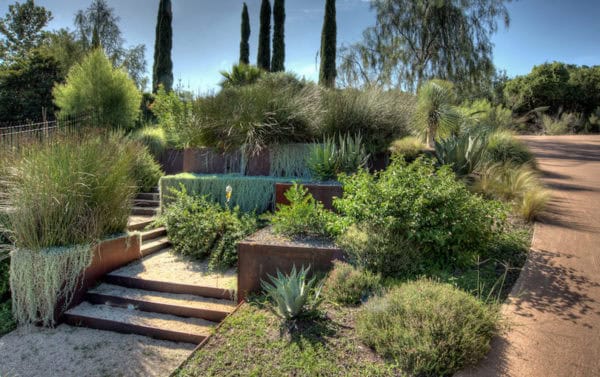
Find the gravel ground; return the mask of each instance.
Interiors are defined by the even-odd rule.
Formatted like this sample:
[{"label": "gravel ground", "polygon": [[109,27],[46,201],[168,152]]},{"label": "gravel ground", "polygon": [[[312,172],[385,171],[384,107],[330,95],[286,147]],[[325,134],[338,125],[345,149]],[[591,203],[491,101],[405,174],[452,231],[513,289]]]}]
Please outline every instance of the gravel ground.
[{"label": "gravel ground", "polygon": [[195,346],[191,344],[162,341],[135,335],[127,335],[104,331],[61,325],[54,329],[31,327],[20,328],[0,338],[0,377],[91,377],[168,376],[191,353]]}]

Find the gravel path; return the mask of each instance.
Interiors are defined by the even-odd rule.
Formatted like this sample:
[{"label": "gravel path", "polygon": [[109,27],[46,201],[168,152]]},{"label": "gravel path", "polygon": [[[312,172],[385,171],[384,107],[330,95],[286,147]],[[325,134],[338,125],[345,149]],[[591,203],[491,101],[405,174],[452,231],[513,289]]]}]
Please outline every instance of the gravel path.
[{"label": "gravel path", "polygon": [[191,344],[168,342],[135,335],[128,335],[104,331],[61,325],[54,329],[47,329],[34,327],[20,328],[0,338],[0,377],[46,377],[50,376],[73,377],[138,377],[167,376],[184,361],[195,347]]},{"label": "gravel path", "polygon": [[503,309],[506,316],[512,325],[508,332],[494,341],[491,353],[476,369],[460,373],[461,376],[566,377],[600,376],[600,135],[541,137],[523,137],[536,156],[546,183],[552,190],[553,199],[544,218],[536,223],[532,251],[517,284]]}]

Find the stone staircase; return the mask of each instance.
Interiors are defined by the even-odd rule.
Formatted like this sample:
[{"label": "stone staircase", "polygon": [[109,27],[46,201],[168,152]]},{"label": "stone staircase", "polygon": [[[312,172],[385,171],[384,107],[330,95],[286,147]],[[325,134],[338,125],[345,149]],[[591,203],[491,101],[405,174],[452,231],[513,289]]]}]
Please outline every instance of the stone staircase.
[{"label": "stone staircase", "polygon": [[153,222],[153,216],[140,213],[136,208],[157,209],[157,193],[141,194],[136,201],[135,213],[130,220],[129,230],[142,230],[142,259],[107,274],[101,284],[87,292],[84,302],[65,313],[65,320],[67,324],[124,333],[132,333],[166,340],[198,344],[209,335],[215,326],[234,310],[235,305],[233,289],[235,285],[235,271],[230,271],[224,274],[212,274],[205,264],[183,259],[173,254],[169,249],[170,243],[164,228],[146,229]]},{"label": "stone staircase", "polygon": [[137,216],[153,216],[157,215],[159,210],[160,204],[160,200],[159,196],[158,189],[155,189],[154,192],[146,193],[139,193],[134,202],[134,206],[132,209],[132,215]]}]

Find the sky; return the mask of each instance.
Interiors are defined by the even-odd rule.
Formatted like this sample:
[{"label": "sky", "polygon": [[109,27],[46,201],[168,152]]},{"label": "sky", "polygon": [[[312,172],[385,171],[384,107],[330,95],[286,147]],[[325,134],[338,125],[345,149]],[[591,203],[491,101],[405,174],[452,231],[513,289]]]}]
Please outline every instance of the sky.
[{"label": "sky", "polygon": [[[508,4],[512,24],[507,29],[502,25],[494,36],[494,61],[497,68],[505,70],[509,76],[525,74],[535,65],[550,61],[561,61],[574,64],[600,65],[600,21],[600,0],[521,0]],[[240,18],[243,0],[173,0],[173,49],[174,77],[184,88],[200,93],[214,90],[220,80],[219,71],[228,69],[239,59]],[[316,79],[318,68],[316,59],[319,48],[324,9],[324,0],[286,0],[285,42],[286,46],[286,69],[311,79]],[[151,71],[158,0],[106,0],[120,18],[119,25],[127,45],[145,44],[149,76]],[[362,31],[375,23],[375,15],[370,9],[369,0],[337,0],[338,45],[350,44],[361,39]],[[54,14],[49,29],[72,28],[75,11],[88,7],[91,0],[36,0],[36,4],[44,6]],[[255,63],[258,37],[260,0],[246,0],[249,9],[251,26],[251,38],[250,42],[251,62]],[[5,14],[12,0],[0,0],[0,14]]]}]

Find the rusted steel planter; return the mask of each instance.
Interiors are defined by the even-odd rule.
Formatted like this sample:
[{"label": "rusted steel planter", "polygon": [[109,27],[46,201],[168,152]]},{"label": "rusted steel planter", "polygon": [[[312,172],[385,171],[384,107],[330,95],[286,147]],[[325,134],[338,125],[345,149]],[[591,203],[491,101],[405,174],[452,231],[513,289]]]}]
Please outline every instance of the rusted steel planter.
[{"label": "rusted steel planter", "polygon": [[288,275],[294,266],[298,268],[310,266],[310,273],[326,273],[331,269],[334,260],[344,260],[344,252],[340,249],[331,245],[313,246],[302,243],[269,241],[261,241],[262,237],[256,237],[262,232],[269,232],[263,229],[238,244],[238,302],[242,301],[251,293],[259,292],[261,288],[261,280],[268,280],[268,275],[276,275],[278,270]]},{"label": "rusted steel planter", "polygon": [[239,173],[241,164],[241,153],[237,151],[229,153],[222,153],[209,148],[194,148],[184,150],[183,163],[183,172],[186,172],[200,174],[218,174]]},{"label": "rusted steel planter", "polygon": [[80,277],[80,281],[75,292],[72,300],[66,309],[64,306],[64,300],[59,301],[55,315],[57,322],[61,322],[62,316],[65,311],[83,302],[86,293],[88,289],[96,285],[100,280],[107,273],[125,265],[142,257],[140,248],[141,242],[141,238],[140,234],[134,234],[130,235],[125,235],[121,237],[103,241],[94,248],[93,253],[92,261]]},{"label": "rusted steel planter", "polygon": [[[301,183],[315,199],[323,204],[326,209],[333,210],[333,199],[336,197],[342,197],[343,193],[343,189],[341,184],[337,182],[330,183]],[[285,196],[286,191],[294,184],[282,182],[282,183],[275,183],[275,193],[276,207],[280,204],[286,205],[290,203]]]}]

